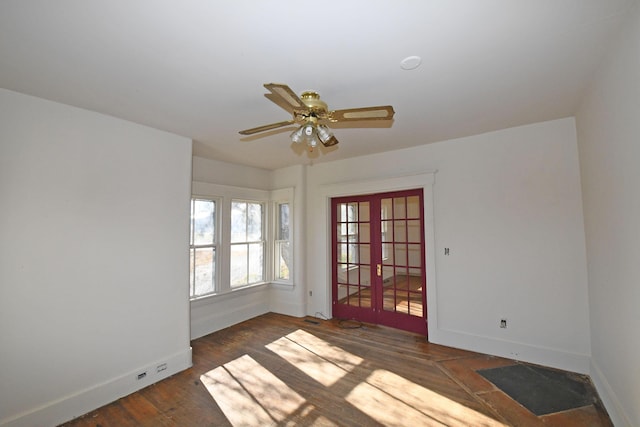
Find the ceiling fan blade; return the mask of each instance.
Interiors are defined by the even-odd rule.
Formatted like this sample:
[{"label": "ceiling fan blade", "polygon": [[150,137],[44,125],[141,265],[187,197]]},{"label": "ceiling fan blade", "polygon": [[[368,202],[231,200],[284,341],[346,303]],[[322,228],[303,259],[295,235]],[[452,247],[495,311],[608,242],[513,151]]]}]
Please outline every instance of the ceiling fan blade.
[{"label": "ceiling fan blade", "polygon": [[388,120],[392,119],[395,113],[392,106],[377,106],[375,107],[367,107],[337,110],[336,110],[329,113],[329,119],[333,122],[372,120]]},{"label": "ceiling fan blade", "polygon": [[271,93],[264,96],[282,108],[291,113],[297,110],[306,110],[307,108],[300,98],[285,84],[268,83],[263,86],[268,89]]},{"label": "ceiling fan blade", "polygon": [[261,132],[289,125],[295,123],[294,120],[287,120],[289,121],[284,121],[270,124],[257,127],[240,131],[238,132],[242,135],[250,135]]}]

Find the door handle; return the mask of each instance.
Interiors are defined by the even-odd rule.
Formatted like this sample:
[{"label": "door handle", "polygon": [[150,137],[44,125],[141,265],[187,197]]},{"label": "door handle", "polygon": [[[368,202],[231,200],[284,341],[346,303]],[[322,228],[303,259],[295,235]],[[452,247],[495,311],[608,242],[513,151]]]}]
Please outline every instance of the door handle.
[{"label": "door handle", "polygon": [[377,276],[380,277],[382,276],[382,268],[381,264],[377,264]]}]

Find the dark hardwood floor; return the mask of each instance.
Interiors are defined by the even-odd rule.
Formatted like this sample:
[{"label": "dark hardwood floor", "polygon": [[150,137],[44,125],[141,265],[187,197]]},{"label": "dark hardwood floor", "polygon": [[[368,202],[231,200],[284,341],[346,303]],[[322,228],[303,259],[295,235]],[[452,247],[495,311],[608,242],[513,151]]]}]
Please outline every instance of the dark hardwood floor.
[{"label": "dark hardwood floor", "polygon": [[64,426],[268,426],[381,426],[612,426],[599,401],[577,409],[537,417],[478,374],[476,370],[513,365],[519,362],[426,343],[422,336],[389,328],[337,320],[301,319],[275,314],[267,314],[193,341],[193,367],[68,423]]}]

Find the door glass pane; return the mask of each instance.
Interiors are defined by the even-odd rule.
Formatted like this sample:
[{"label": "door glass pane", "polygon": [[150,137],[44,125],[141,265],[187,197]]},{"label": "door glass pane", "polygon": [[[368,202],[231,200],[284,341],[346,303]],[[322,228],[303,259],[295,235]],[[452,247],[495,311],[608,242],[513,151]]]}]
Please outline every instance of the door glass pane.
[{"label": "door glass pane", "polygon": [[395,311],[395,293],[394,289],[390,288],[392,289],[384,289],[383,294],[383,309],[386,311]]},{"label": "door glass pane", "polygon": [[360,223],[359,226],[359,232],[358,237],[360,242],[362,243],[366,243],[370,242],[370,224],[368,223]]},{"label": "door glass pane", "polygon": [[358,288],[357,286],[349,286],[348,304],[352,306],[359,307],[360,305],[359,295]]},{"label": "door glass pane", "polygon": [[393,244],[391,243],[383,243],[382,246],[382,260],[383,264],[394,264],[395,260],[393,248]]},{"label": "door glass pane", "polygon": [[409,313],[409,305],[407,293],[402,291],[397,291],[396,294],[396,306],[395,308],[396,312],[407,314]]},{"label": "door glass pane", "polygon": [[364,286],[369,286],[371,282],[371,268],[368,266],[361,266],[360,269],[360,284]]},{"label": "door glass pane", "polygon": [[393,240],[393,230],[392,226],[393,222],[388,220],[386,220],[381,222],[381,241],[384,242],[392,242]]},{"label": "door glass pane", "polygon": [[417,219],[420,218],[420,207],[419,196],[410,196],[406,198],[407,202],[407,218],[413,219]]},{"label": "door glass pane", "polygon": [[395,242],[407,242],[407,229],[405,221],[401,220],[403,221],[394,221],[393,226],[394,224],[394,235],[393,237]]},{"label": "door glass pane", "polygon": [[422,317],[423,315],[422,294],[413,292],[409,294],[410,301],[409,302],[409,314],[413,316]]},{"label": "door glass pane", "polygon": [[348,203],[346,207],[347,208],[346,213],[346,221],[351,222],[359,221],[358,220],[358,203],[353,202],[355,203]]},{"label": "door glass pane", "polygon": [[418,267],[418,268],[422,265],[421,260],[421,249],[420,244],[407,244],[408,254],[407,258],[408,260],[407,266],[411,267]]},{"label": "door glass pane", "polygon": [[422,272],[420,268],[409,268],[408,270],[408,274],[414,277],[416,277],[421,278]]},{"label": "door glass pane", "polygon": [[344,263],[348,262],[348,251],[347,253],[348,244],[346,243],[338,243],[337,246],[337,262],[340,263]]},{"label": "door glass pane", "polygon": [[370,211],[369,202],[361,202],[360,204],[359,217],[359,221],[364,222],[369,222],[370,220]]},{"label": "door glass pane", "polygon": [[349,264],[348,263],[347,268],[346,283],[351,284],[356,284],[356,286],[359,282],[358,269],[357,265]]},{"label": "door glass pane", "polygon": [[393,219],[392,199],[388,198],[381,200],[381,219],[384,220]]},{"label": "door glass pane", "polygon": [[420,220],[407,220],[407,241],[412,242],[419,243],[421,240]]},{"label": "door glass pane", "polygon": [[341,242],[346,241],[347,233],[347,227],[346,223],[340,223],[338,224],[337,225],[337,237],[339,242]]},{"label": "door glass pane", "polygon": [[371,258],[370,249],[371,249],[369,244],[360,244],[359,247],[359,263],[362,264],[371,264]]},{"label": "door glass pane", "polygon": [[393,198],[394,207],[393,205],[393,218],[396,219],[402,219],[406,218],[406,201],[404,197]]},{"label": "door glass pane", "polygon": [[395,245],[394,252],[394,261],[395,265],[404,266],[408,265],[407,264],[407,255],[406,246],[404,245]]}]

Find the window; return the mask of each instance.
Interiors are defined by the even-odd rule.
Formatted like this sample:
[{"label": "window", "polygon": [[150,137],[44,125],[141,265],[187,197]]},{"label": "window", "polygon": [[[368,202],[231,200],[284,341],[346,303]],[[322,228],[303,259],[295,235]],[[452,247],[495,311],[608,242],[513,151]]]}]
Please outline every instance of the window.
[{"label": "window", "polygon": [[294,188],[284,188],[269,191],[249,188],[234,187],[194,181],[192,187],[190,242],[190,293],[197,306],[209,304],[219,296],[238,290],[244,293],[254,286],[261,287],[270,283],[286,286],[293,284],[295,255],[293,254],[294,226],[292,222],[294,215]]},{"label": "window", "polygon": [[190,242],[190,294],[191,298],[212,294],[216,291],[216,245],[217,241],[216,234],[216,202],[213,200],[201,199],[191,199]]},{"label": "window", "polygon": [[231,240],[230,263],[230,287],[237,287],[257,283],[264,281],[264,254],[265,250],[264,229],[264,204],[259,202],[233,200],[231,210]]},{"label": "window", "polygon": [[274,244],[274,257],[275,261],[274,276],[274,280],[286,281],[290,281],[291,252],[290,235],[290,205],[287,201],[283,203],[276,203],[276,228]]}]

